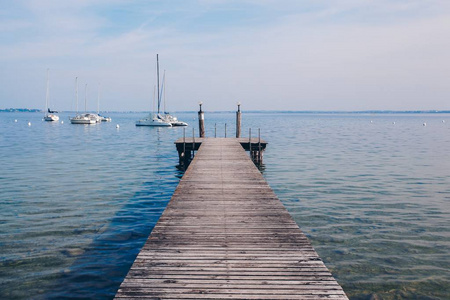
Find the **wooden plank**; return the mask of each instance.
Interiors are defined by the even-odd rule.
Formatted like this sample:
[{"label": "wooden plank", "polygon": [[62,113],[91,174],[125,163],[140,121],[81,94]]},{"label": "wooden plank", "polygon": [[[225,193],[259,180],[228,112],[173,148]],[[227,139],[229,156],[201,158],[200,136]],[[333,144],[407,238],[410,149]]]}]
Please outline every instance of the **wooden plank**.
[{"label": "wooden plank", "polygon": [[[138,256],[116,295],[117,299],[339,299],[347,299],[345,294],[287,211],[268,185],[243,148],[248,139],[199,139],[194,140],[200,147],[194,159],[182,178],[167,207]],[[252,143],[258,143],[258,139],[252,139]],[[192,144],[192,138],[185,141]],[[176,143],[183,143],[181,138]]]}]

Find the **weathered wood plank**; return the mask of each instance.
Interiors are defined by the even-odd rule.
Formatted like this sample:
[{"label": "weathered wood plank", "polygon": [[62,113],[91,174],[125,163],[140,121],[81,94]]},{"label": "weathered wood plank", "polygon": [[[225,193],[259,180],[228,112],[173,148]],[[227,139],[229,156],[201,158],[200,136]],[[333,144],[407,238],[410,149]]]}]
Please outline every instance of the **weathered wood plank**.
[{"label": "weathered wood plank", "polygon": [[247,280],[248,281],[298,281],[319,280],[317,281],[326,280],[330,280],[336,282],[329,272],[298,272],[293,276],[274,276],[262,274],[258,274],[250,276],[246,275],[212,274],[193,274],[188,276],[181,274],[148,274],[144,271],[140,270],[130,270],[129,275],[132,275],[132,280],[155,279],[180,280],[190,279],[191,280],[199,279],[206,280],[227,280],[239,282]]},{"label": "weathered wood plank", "polygon": [[[167,207],[135,261],[116,295],[117,299],[346,299],[346,295],[321,260],[305,236],[265,181],[242,147],[245,139],[194,139],[201,146],[180,182]],[[252,143],[258,143],[258,139],[252,139]],[[192,144],[192,138],[185,141]]]}]

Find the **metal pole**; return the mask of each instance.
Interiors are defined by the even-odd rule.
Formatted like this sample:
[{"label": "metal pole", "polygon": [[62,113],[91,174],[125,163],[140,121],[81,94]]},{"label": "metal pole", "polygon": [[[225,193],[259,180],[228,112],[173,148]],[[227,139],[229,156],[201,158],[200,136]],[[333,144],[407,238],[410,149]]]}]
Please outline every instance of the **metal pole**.
[{"label": "metal pole", "polygon": [[227,136],[227,125],[225,122],[225,139]]},{"label": "metal pole", "polygon": [[217,135],[217,126],[216,125],[217,125],[215,122],[215,131],[213,132],[215,132],[214,136],[216,139]]},{"label": "metal pole", "polygon": [[202,102],[199,102],[200,109],[198,113],[199,127],[199,137],[202,138],[205,136],[204,118],[204,112],[202,110]]},{"label": "metal pole", "polygon": [[241,132],[241,115],[240,106],[240,102],[237,103],[238,107],[238,111],[236,113],[236,138],[240,138]]}]

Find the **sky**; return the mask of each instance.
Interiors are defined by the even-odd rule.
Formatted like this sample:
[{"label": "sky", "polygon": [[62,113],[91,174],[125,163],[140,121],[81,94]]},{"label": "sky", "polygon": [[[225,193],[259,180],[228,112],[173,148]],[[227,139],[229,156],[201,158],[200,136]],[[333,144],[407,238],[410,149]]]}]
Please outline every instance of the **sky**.
[{"label": "sky", "polygon": [[134,0],[16,0],[0,0],[0,108],[45,108],[47,73],[49,68],[50,106],[56,110],[75,110],[75,77],[78,77],[79,107],[84,107],[85,94],[89,110],[96,110],[99,93],[101,111],[152,111],[156,78],[156,55],[159,53],[161,80],[165,69],[166,84],[165,95],[167,111],[196,111],[201,100],[206,111],[235,110],[237,101],[243,110],[353,111],[370,110],[450,110],[450,1],[446,0],[218,0]]}]

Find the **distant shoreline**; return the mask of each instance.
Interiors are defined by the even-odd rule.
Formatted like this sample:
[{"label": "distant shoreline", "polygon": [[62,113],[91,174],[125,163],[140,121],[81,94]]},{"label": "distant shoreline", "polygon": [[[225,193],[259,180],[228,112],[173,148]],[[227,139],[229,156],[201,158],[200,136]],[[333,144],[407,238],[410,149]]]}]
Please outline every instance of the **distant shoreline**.
[{"label": "distant shoreline", "polygon": [[0,112],[40,112],[43,110],[39,109],[35,109],[21,108],[9,108],[5,109],[0,109]]},{"label": "distant shoreline", "polygon": [[[354,111],[306,111],[284,110],[243,110],[244,113],[284,113],[288,114],[292,113],[299,114],[449,114],[450,110],[405,110],[401,111],[391,110],[376,110]],[[18,108],[8,108],[6,109],[0,109],[0,112],[45,112],[40,109]],[[100,113],[150,113],[152,112],[146,111],[103,111]],[[206,110],[205,112],[210,113],[233,113],[236,111],[216,111],[212,110],[210,111]],[[197,113],[197,111],[173,111],[173,113]],[[59,111],[66,113],[77,113],[74,111]]]}]

